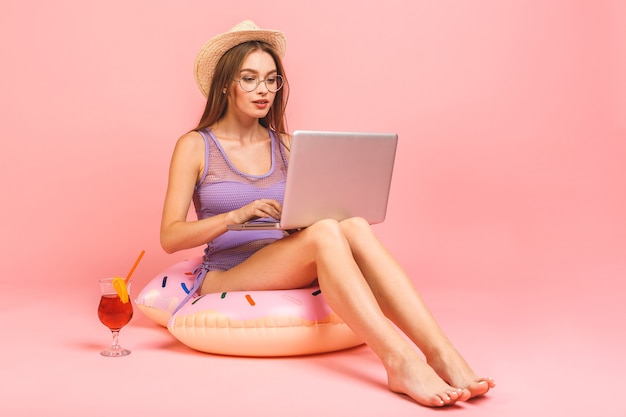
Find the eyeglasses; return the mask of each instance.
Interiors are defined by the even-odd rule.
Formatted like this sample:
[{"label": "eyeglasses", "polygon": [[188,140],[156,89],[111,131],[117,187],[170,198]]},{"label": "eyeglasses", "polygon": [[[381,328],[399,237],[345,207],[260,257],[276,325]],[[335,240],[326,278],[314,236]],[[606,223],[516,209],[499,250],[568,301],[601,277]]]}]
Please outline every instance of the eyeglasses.
[{"label": "eyeglasses", "polygon": [[278,91],[283,87],[284,83],[283,77],[280,75],[272,75],[264,80],[260,80],[256,77],[252,76],[244,76],[237,80],[242,89],[247,92],[252,92],[257,88],[260,83],[264,82],[268,91],[274,93]]}]

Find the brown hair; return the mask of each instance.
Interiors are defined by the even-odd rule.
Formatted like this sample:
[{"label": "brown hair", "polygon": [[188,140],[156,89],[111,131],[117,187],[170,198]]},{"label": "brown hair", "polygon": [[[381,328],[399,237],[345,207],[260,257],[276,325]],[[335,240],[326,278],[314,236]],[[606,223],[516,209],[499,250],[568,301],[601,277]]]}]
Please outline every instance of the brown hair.
[{"label": "brown hair", "polygon": [[288,84],[283,65],[281,60],[277,53],[266,43],[258,41],[250,41],[238,45],[227,51],[220,59],[217,64],[207,97],[206,107],[195,131],[205,129],[218,121],[225,115],[228,103],[227,95],[222,93],[224,86],[230,85],[238,74],[246,57],[252,52],[258,50],[269,53],[272,57],[276,65],[278,74],[282,76],[285,82],[283,88],[276,92],[274,101],[266,117],[259,120],[261,125],[274,131],[281,137],[288,134],[285,114],[288,98]]}]

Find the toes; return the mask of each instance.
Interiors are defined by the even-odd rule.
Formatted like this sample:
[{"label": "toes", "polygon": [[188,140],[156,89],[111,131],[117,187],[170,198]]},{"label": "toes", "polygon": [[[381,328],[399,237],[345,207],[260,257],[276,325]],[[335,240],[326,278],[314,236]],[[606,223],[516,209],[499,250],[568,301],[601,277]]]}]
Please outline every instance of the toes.
[{"label": "toes", "polygon": [[458,399],[458,401],[466,401],[472,397],[472,393],[469,389],[465,388],[467,389],[461,389],[460,392]]},{"label": "toes", "polygon": [[452,400],[451,400],[450,396],[445,393],[440,393],[442,394],[436,394],[434,398],[433,397],[434,402],[433,405],[436,406],[443,406],[448,405],[450,404]]},{"label": "toes", "polygon": [[491,387],[491,386],[487,380],[482,379],[474,383],[470,384],[467,388],[471,393],[471,397],[474,397],[484,395]]},{"label": "toes", "polygon": [[453,389],[440,394],[437,394],[437,398],[435,400],[436,406],[444,406],[451,405],[455,403],[460,399],[462,395],[464,390]]},{"label": "toes", "polygon": [[453,388],[455,389],[446,392],[446,393],[454,402],[461,400],[464,395],[464,391],[463,389],[459,389]]},{"label": "toes", "polygon": [[479,381],[486,381],[490,389],[491,388],[495,387],[495,382],[492,378],[486,377],[482,377],[484,378],[479,379]]}]

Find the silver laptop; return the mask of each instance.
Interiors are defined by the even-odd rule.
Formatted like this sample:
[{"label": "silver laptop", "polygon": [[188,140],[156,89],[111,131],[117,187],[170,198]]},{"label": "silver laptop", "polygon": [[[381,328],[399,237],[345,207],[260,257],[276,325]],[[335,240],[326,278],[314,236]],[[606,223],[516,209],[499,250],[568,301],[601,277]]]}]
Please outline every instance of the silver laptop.
[{"label": "silver laptop", "polygon": [[352,217],[363,217],[371,224],[380,223],[385,219],[391,182],[398,136],[394,133],[366,133],[344,132],[306,131],[294,131],[292,142],[281,218],[279,222],[274,219],[261,219],[229,226],[229,230],[289,230],[305,228],[319,220],[328,218],[341,220]]}]

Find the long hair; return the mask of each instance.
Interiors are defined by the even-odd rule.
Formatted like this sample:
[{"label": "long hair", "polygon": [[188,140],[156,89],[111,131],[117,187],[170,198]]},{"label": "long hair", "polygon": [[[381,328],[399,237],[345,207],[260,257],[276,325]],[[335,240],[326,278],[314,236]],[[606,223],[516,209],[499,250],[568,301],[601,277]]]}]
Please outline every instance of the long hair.
[{"label": "long hair", "polygon": [[269,53],[272,57],[277,67],[277,73],[283,77],[284,85],[275,95],[274,101],[267,115],[258,121],[261,125],[276,132],[281,139],[288,134],[285,113],[289,94],[287,79],[281,59],[271,46],[263,42],[257,41],[250,41],[238,45],[230,49],[221,57],[216,66],[208,94],[205,109],[197,127],[193,130],[197,131],[207,128],[221,119],[226,113],[228,104],[227,95],[222,93],[225,86],[230,86],[238,74],[245,59],[252,52],[258,50]]}]

